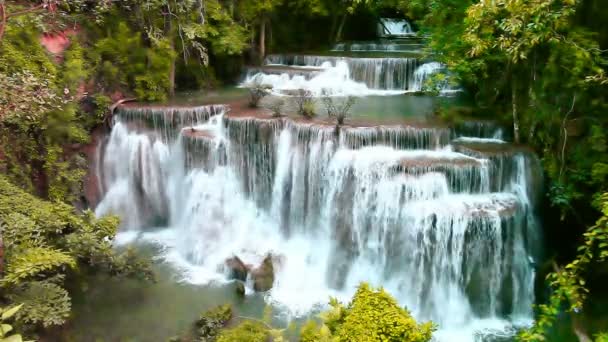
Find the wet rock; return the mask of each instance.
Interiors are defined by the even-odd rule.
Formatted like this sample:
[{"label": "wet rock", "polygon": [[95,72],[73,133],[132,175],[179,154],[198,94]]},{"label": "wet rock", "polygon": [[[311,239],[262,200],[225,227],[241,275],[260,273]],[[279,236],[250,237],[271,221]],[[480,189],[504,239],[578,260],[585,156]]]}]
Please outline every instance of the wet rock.
[{"label": "wet rock", "polygon": [[235,285],[235,290],[236,294],[240,297],[244,297],[246,292],[244,283],[240,282],[237,282]]},{"label": "wet rock", "polygon": [[250,269],[245,265],[241,259],[236,256],[233,256],[225,261],[225,265],[227,273],[228,278],[233,279],[244,281],[247,279],[247,275]]},{"label": "wet rock", "polygon": [[272,288],[274,281],[274,273],[273,258],[271,254],[268,254],[259,266],[251,271],[251,278],[252,276],[254,290],[258,292],[263,292],[268,291]]}]

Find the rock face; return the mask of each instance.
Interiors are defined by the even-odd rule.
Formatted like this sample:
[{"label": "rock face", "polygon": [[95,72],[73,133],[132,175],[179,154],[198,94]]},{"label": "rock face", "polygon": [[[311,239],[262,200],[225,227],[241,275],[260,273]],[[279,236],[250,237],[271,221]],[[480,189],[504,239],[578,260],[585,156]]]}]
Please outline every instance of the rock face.
[{"label": "rock face", "polygon": [[245,265],[241,259],[236,256],[234,256],[226,260],[225,265],[228,275],[229,279],[234,279],[242,281],[246,281],[248,272],[249,272],[249,268]]},{"label": "rock face", "polygon": [[262,263],[256,268],[251,271],[251,278],[252,276],[254,290],[258,292],[264,292],[269,290],[272,288],[274,281],[274,269],[272,257],[269,253],[264,259]]}]

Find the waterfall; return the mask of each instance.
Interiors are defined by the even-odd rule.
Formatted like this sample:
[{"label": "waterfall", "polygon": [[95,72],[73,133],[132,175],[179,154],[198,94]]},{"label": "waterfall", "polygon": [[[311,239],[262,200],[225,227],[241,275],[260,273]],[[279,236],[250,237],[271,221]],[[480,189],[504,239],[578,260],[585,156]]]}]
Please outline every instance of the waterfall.
[{"label": "waterfall", "polygon": [[[392,95],[400,93],[423,91],[426,82],[430,77],[445,68],[439,62],[430,62],[419,65],[419,59],[402,57],[396,58],[360,58],[302,55],[268,55],[265,61],[266,65],[275,66],[298,67],[293,71],[278,74],[262,72],[255,69],[247,73],[244,85],[255,81],[272,86],[275,91],[282,92],[297,89],[306,89],[319,96],[323,87],[333,93],[342,96],[353,95],[357,96],[374,95]],[[441,93],[452,93],[460,90],[451,86],[447,80],[437,84]],[[316,71],[321,68],[320,72],[301,74],[307,69]]]},{"label": "waterfall", "polygon": [[353,42],[348,44],[346,43],[338,43],[334,45],[332,51],[340,51],[363,52],[420,52],[420,51],[424,45],[415,41],[413,42],[401,41],[396,42]]},{"label": "waterfall", "polygon": [[391,36],[402,36],[415,35],[415,32],[413,31],[409,22],[405,20],[382,18],[378,25],[378,36],[382,37]]},{"label": "waterfall", "polygon": [[[260,72],[248,73],[244,83],[251,82],[256,79],[281,90],[306,89],[316,92],[322,87],[334,89],[334,92],[343,95],[387,95],[420,90],[420,77],[416,74],[419,61],[415,58],[359,58],[303,55],[268,55],[265,61],[266,65],[275,66],[284,66],[306,68],[320,68],[324,70],[319,74],[312,75],[312,79],[301,75],[290,75],[286,73],[276,75]],[[428,72],[421,77],[427,77]]]},{"label": "waterfall", "polygon": [[[184,280],[201,284],[228,281],[220,266],[234,254],[248,264],[257,264],[268,252],[277,257],[274,287],[265,298],[293,315],[305,314],[325,303],[330,295],[347,301],[361,281],[383,286],[420,320],[432,320],[440,326],[435,338],[442,341],[472,341],[485,332],[507,330],[515,324],[531,322],[532,314],[534,270],[532,263],[538,251],[538,231],[534,214],[534,172],[536,157],[528,152],[509,148],[510,144],[467,135],[456,129],[401,126],[343,127],[338,133],[333,126],[296,122],[287,118],[269,119],[234,117],[219,112],[208,118],[202,115],[182,128],[172,126],[174,120],[165,120],[165,126],[145,131],[133,123],[132,111],[120,110],[105,149],[102,165],[105,197],[97,209],[99,215],[111,212],[122,216],[125,229],[145,231],[152,218],[164,215],[169,228],[154,240],[165,246],[164,258],[184,271]],[[171,130],[175,133],[163,135],[156,133]]]}]

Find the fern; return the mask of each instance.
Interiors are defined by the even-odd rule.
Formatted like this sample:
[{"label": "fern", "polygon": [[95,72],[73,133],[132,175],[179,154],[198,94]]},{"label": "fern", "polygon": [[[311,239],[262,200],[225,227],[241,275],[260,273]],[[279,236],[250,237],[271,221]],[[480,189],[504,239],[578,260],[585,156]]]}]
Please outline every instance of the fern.
[{"label": "fern", "polygon": [[50,281],[35,281],[20,287],[10,298],[14,302],[19,303],[23,303],[23,306],[16,316],[19,321],[29,324],[41,324],[45,327],[63,324],[69,318],[71,309],[71,300],[67,291],[60,286]]},{"label": "fern", "polygon": [[76,268],[76,262],[73,257],[59,250],[42,247],[31,247],[25,249],[20,253],[16,255],[9,261],[5,278],[1,281],[5,284],[16,285],[37,275],[45,272],[49,272],[63,267]]}]

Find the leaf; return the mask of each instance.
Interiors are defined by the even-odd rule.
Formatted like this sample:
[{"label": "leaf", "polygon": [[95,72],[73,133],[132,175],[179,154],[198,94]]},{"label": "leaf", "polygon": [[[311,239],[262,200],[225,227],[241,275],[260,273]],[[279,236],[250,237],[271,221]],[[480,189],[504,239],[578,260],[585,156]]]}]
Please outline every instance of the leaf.
[{"label": "leaf", "polygon": [[3,336],[7,334],[8,333],[13,330],[13,327],[11,325],[7,324],[1,324],[0,329],[1,336]]},{"label": "leaf", "polygon": [[20,305],[15,306],[3,312],[1,317],[2,321],[6,320],[10,318],[20,310],[23,305],[24,304],[20,304]]},{"label": "leaf", "polygon": [[22,336],[20,334],[16,334],[6,338],[4,338],[0,341],[2,342],[23,342]]}]

